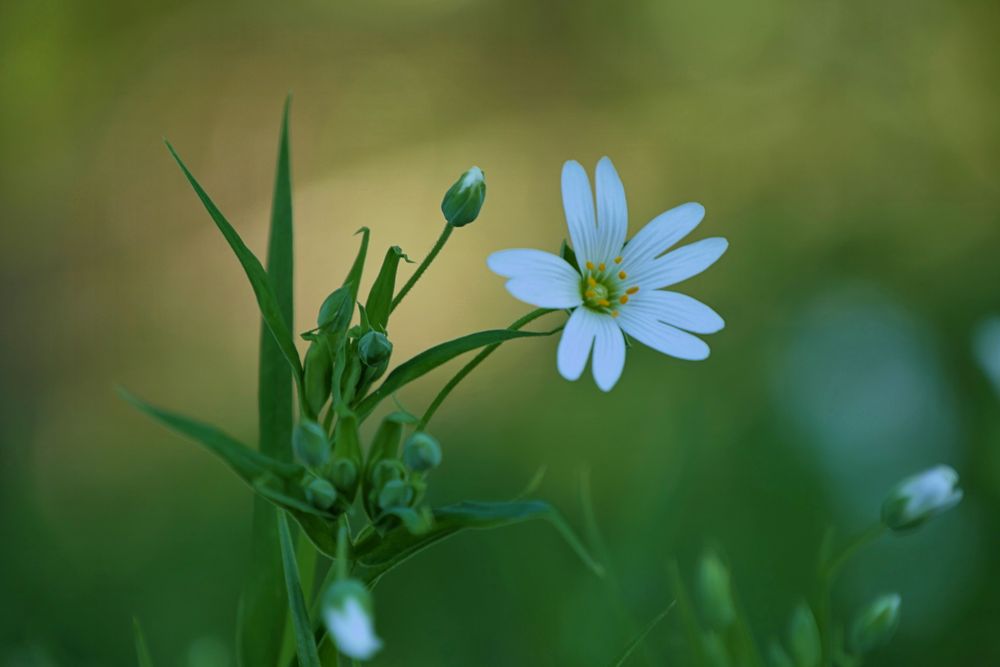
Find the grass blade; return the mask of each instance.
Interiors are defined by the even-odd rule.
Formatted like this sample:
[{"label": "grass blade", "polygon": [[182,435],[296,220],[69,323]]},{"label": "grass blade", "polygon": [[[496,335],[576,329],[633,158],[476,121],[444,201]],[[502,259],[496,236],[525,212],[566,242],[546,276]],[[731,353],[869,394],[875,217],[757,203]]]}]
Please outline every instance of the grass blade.
[{"label": "grass blade", "polygon": [[631,655],[642,643],[649,634],[670,611],[673,607],[675,603],[671,603],[670,605],[651,620],[647,625],[627,646],[621,655],[612,663],[612,667],[622,667]]},{"label": "grass blade", "polygon": [[401,259],[408,259],[399,246],[391,246],[387,252],[378,275],[370,291],[365,307],[371,328],[383,332],[387,327],[395,285],[398,266]]},{"label": "grass blade", "polygon": [[362,227],[358,231],[362,236],[362,240],[354,262],[344,282],[345,286],[350,286],[350,290],[352,302],[356,301],[365,264],[370,235],[370,230],[366,227]]},{"label": "grass blade", "polygon": [[464,353],[483,347],[518,338],[547,336],[556,333],[559,329],[543,332],[527,332],[508,329],[498,329],[474,333],[440,344],[422,352],[402,364],[391,373],[378,389],[361,401],[356,411],[360,420],[364,420],[384,398],[439,366]]},{"label": "grass blade", "polygon": [[[243,596],[243,612],[240,618],[240,655],[247,664],[277,664],[282,648],[281,634],[275,630],[286,626],[287,606],[279,549],[275,509],[270,500],[259,495],[254,498],[251,543],[251,562]],[[293,402],[291,369],[276,339],[262,317],[259,345],[258,402],[259,450],[277,461],[292,461],[291,436],[293,424]],[[267,255],[267,272],[281,318],[293,331],[293,228],[289,136],[289,98],[285,105],[280,132]]]},{"label": "grass blade", "polygon": [[[287,520],[283,512],[278,512],[277,525],[289,608],[295,632],[299,667],[321,667],[318,652],[300,582],[297,560]],[[276,634],[280,641],[281,635],[280,628]]]},{"label": "grass blade", "polygon": [[250,250],[185,165],[170,143],[166,142],[167,147],[201,201],[242,265],[255,294],[263,318],[286,360],[291,367],[301,394],[302,366],[290,331],[289,324],[283,317],[281,308],[273,286],[262,264]]},{"label": "grass blade", "polygon": [[145,636],[138,618],[133,617],[133,632],[138,664],[141,667],[153,667],[153,663]]}]

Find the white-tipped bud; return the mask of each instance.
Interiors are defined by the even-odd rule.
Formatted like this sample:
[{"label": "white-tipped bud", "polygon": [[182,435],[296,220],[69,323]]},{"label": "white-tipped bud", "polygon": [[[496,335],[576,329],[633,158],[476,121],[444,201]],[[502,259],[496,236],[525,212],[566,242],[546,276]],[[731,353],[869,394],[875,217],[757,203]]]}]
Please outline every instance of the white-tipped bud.
[{"label": "white-tipped bud", "polygon": [[948,466],[940,465],[903,480],[889,494],[882,505],[882,522],[893,531],[903,531],[918,527],[928,520],[950,509],[959,503],[964,495],[958,485],[959,477],[956,471]]},{"label": "white-tipped bud", "polygon": [[485,199],[486,188],[484,174],[480,168],[474,166],[463,174],[451,187],[444,196],[441,206],[441,210],[448,224],[454,227],[460,227],[472,222],[477,218]]},{"label": "white-tipped bud", "polygon": [[889,642],[899,626],[901,597],[897,594],[887,594],[879,597],[861,611],[855,619],[851,632],[851,643],[854,650],[859,653],[866,653]]},{"label": "white-tipped bud", "polygon": [[375,635],[371,595],[361,582],[353,579],[344,579],[333,583],[324,594],[322,612],[323,620],[339,651],[348,657],[359,660],[368,660],[382,648],[382,641]]}]

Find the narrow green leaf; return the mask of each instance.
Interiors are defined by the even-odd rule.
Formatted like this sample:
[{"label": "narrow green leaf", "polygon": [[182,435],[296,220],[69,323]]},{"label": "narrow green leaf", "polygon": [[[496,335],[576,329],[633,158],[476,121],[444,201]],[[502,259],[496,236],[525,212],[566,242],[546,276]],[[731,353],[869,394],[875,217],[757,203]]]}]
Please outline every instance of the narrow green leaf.
[{"label": "narrow green leaf", "polygon": [[365,263],[370,234],[370,230],[366,227],[363,227],[356,232],[362,234],[362,240],[355,260],[344,282],[345,286],[350,286],[352,302],[356,302]]},{"label": "narrow green leaf", "polygon": [[[292,617],[296,637],[297,653],[300,667],[321,667],[318,652],[300,582],[297,561],[287,521],[283,513],[279,512],[277,521],[283,567],[287,592],[288,604]],[[280,629],[277,633],[280,642]]]},{"label": "narrow green leaf", "polygon": [[558,511],[544,501],[532,500],[509,502],[476,502],[466,501],[433,510],[434,522],[430,530],[418,535],[413,535],[404,527],[395,528],[387,533],[380,539],[376,533],[370,533],[355,545],[355,556],[361,566],[359,574],[366,583],[374,583],[384,574],[422,550],[461,531],[469,529],[492,529],[532,520],[545,520],[552,524],[587,567],[599,575],[603,575],[603,567],[594,560]]},{"label": "narrow green leaf", "polygon": [[[244,590],[240,633],[240,654],[247,664],[276,664],[281,652],[281,636],[273,630],[286,626],[287,605],[280,559],[274,499],[258,496],[254,500],[252,526],[250,571]],[[259,449],[263,454],[280,461],[292,462],[291,439],[293,420],[293,397],[292,370],[267,322],[262,318],[259,342],[258,401]],[[267,254],[267,272],[282,320],[293,330],[293,226],[289,134],[289,97],[286,101],[280,131]],[[260,493],[269,487],[258,482],[255,486]]]},{"label": "narrow green leaf", "polygon": [[550,336],[560,329],[543,332],[529,332],[506,329],[499,329],[473,333],[438,345],[420,353],[397,367],[386,379],[378,389],[362,400],[357,409],[359,420],[364,420],[384,398],[411,382],[463,353],[487,346],[518,338]]},{"label": "narrow green leaf", "polygon": [[172,430],[199,443],[224,460],[244,481],[253,486],[256,480],[271,473],[282,479],[295,479],[303,475],[304,469],[297,464],[278,461],[246,446],[217,428],[162,409],[147,403],[124,388],[119,388],[120,395],[135,407],[163,424]]},{"label": "narrow green leaf", "polygon": [[668,607],[654,617],[647,625],[626,647],[621,655],[612,663],[612,667],[622,667],[631,655],[642,643],[650,633],[671,610],[675,603],[671,603]]},{"label": "narrow green leaf", "polygon": [[702,633],[694,607],[683,582],[679,567],[675,560],[668,563],[668,574],[677,606],[678,605],[687,644],[691,653],[691,663],[700,667],[708,667],[709,664],[702,639]]},{"label": "narrow green leaf", "polygon": [[135,646],[137,655],[137,659],[139,667],[153,667],[153,663],[145,636],[137,617],[133,617],[133,630]]},{"label": "narrow green leaf", "polygon": [[371,289],[365,306],[369,322],[371,328],[380,331],[385,331],[388,322],[395,285],[399,261],[407,257],[399,246],[391,246],[387,252],[378,275]]},{"label": "narrow green leaf", "polygon": [[301,383],[302,367],[289,327],[282,314],[282,310],[272,284],[264,268],[256,256],[252,253],[185,165],[170,143],[166,142],[167,147],[212,218],[241,263],[254,291],[263,319],[292,369],[297,383]]}]

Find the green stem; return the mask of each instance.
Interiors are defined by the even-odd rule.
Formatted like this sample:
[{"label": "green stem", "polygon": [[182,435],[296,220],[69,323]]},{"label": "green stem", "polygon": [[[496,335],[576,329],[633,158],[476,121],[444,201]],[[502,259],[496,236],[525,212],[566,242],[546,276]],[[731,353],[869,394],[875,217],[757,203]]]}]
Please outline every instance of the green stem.
[{"label": "green stem", "polygon": [[883,523],[877,522],[854,538],[834,557],[829,557],[829,552],[832,545],[832,534],[829,530],[822,546],[819,567],[820,590],[818,606],[823,658],[822,663],[823,667],[832,667],[834,658],[832,610],[832,588],[837,575],[844,565],[863,548],[873,543],[884,534],[886,528]]},{"label": "green stem", "polygon": [[346,515],[341,515],[338,533],[336,559],[335,565],[337,574],[337,580],[343,580],[348,578],[350,567],[348,562],[349,544],[350,539],[349,534],[349,529],[347,523]]},{"label": "green stem", "polygon": [[429,253],[417,268],[414,273],[392,300],[390,312],[394,311],[399,304],[420,278],[444,246],[451,234],[454,228],[450,224],[446,224],[444,229],[433,247]]},{"label": "green stem", "polygon": [[[439,392],[425,412],[416,428],[418,430],[424,429],[439,407],[455,387],[473,370],[496,350],[503,343],[494,343],[482,349],[477,355],[458,371],[452,379]],[[527,314],[509,325],[508,330],[518,330],[538,318],[555,310],[551,309],[539,308]]]}]

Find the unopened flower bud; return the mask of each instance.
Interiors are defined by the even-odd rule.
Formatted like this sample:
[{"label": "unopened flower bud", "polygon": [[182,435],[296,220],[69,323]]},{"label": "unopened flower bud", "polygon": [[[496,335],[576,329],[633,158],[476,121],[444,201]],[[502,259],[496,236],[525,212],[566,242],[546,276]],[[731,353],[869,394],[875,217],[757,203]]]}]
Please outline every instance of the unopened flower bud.
[{"label": "unopened flower bud", "polygon": [[308,466],[313,467],[320,467],[328,461],[331,449],[331,445],[324,429],[315,421],[304,419],[297,424],[293,433],[293,450],[298,459]]},{"label": "unopened flower bud", "polygon": [[354,303],[349,285],[345,285],[332,292],[324,301],[321,306],[317,320],[318,327],[327,332],[337,332],[346,330],[353,315]]},{"label": "unopened flower bud", "polygon": [[730,626],[736,616],[731,592],[729,571],[715,552],[707,552],[702,558],[699,565],[697,583],[697,592],[702,609],[710,626],[718,630],[722,630]]},{"label": "unopened flower bud", "polygon": [[358,483],[358,471],[357,467],[352,460],[344,458],[335,461],[331,467],[329,476],[337,490],[348,497],[348,500],[353,499]]},{"label": "unopened flower bud", "polygon": [[940,465],[902,481],[889,493],[882,506],[882,522],[893,531],[902,531],[918,527],[928,520],[944,512],[958,504],[963,496],[962,490],[957,486],[959,478],[956,470],[944,465]]},{"label": "unopened flower bud", "polygon": [[901,600],[899,594],[887,594],[879,597],[861,611],[855,619],[851,632],[851,641],[853,649],[859,653],[865,653],[887,644],[895,633],[899,624]]},{"label": "unopened flower bud", "polygon": [[414,491],[404,480],[391,480],[384,485],[379,492],[378,499],[378,505],[383,510],[395,507],[404,507],[409,506],[413,499],[414,495]]},{"label": "unopened flower bud", "polygon": [[385,334],[377,331],[369,331],[360,338],[358,345],[358,354],[363,364],[369,367],[377,367],[387,364],[393,349],[392,343],[388,339]]},{"label": "unopened flower bud", "polygon": [[478,216],[484,202],[486,191],[484,175],[481,169],[477,167],[472,167],[457,180],[446,193],[441,204],[441,209],[448,224],[454,227],[461,227],[474,221]]},{"label": "unopened flower bud", "polygon": [[331,393],[332,363],[326,338],[320,337],[311,342],[305,357],[304,372],[305,397],[312,414],[318,414],[329,397]]},{"label": "unopened flower bud", "polygon": [[306,496],[310,503],[319,508],[325,510],[330,509],[336,501],[337,497],[337,492],[333,485],[327,480],[320,478],[314,478],[305,488]]},{"label": "unopened flower bud", "polygon": [[403,460],[410,469],[421,472],[430,470],[440,465],[442,457],[440,445],[435,438],[425,432],[417,431],[408,438],[404,447]]},{"label": "unopened flower bud", "polygon": [[322,616],[327,629],[334,640],[338,650],[345,655],[356,660],[367,660],[380,650],[382,643],[375,633],[371,595],[361,582],[354,579],[345,579],[334,582],[324,593],[322,605]]},{"label": "unopened flower bud", "polygon": [[818,667],[821,659],[821,641],[817,622],[809,606],[802,602],[794,611],[791,618],[789,630],[789,646],[791,654],[797,667]]}]

